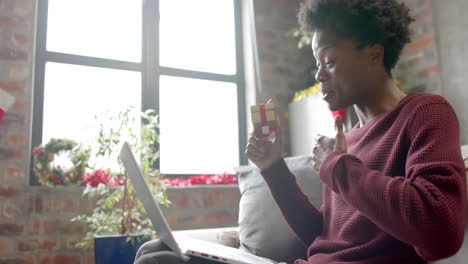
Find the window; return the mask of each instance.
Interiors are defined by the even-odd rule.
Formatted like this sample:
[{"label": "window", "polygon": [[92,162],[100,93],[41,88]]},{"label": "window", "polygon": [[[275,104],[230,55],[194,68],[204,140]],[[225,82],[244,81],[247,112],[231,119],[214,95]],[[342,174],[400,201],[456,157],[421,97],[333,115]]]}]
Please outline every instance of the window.
[{"label": "window", "polygon": [[68,138],[91,144],[99,128],[95,117],[108,112],[118,112],[132,106],[140,110],[155,109],[160,113],[161,136],[160,151],[161,157],[159,165],[162,173],[169,175],[231,172],[234,166],[247,163],[242,151],[246,143],[246,123],[240,0],[209,0],[191,1],[171,0],[149,1],[125,0],[47,0],[38,2],[38,12],[32,142],[33,146],[48,142],[51,137]]}]

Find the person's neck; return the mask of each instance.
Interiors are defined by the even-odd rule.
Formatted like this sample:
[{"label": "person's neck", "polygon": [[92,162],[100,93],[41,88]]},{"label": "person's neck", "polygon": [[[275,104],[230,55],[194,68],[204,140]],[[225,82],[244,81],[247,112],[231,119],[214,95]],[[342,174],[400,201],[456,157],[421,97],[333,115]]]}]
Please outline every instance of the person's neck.
[{"label": "person's neck", "polygon": [[393,79],[387,78],[383,82],[382,87],[373,87],[372,91],[376,91],[367,96],[363,102],[354,105],[359,121],[361,127],[373,119],[377,116],[388,111],[392,110],[406,95],[401,89],[397,87]]}]

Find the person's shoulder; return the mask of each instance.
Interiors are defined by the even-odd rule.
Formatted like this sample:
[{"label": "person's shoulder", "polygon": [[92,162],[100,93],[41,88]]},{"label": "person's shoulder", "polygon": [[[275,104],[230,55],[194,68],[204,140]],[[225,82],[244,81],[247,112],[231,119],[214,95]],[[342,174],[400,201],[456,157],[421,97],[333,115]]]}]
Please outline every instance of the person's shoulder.
[{"label": "person's shoulder", "polygon": [[421,123],[437,123],[457,120],[457,116],[454,110],[447,100],[443,97],[439,95],[434,94],[418,93],[412,93],[407,96],[406,105],[402,108],[404,108],[403,112],[407,118],[407,120],[412,122],[408,122],[416,126]]},{"label": "person's shoulder", "polygon": [[432,107],[436,108],[442,106],[450,106],[449,102],[443,97],[439,95],[418,92],[414,92],[409,94],[408,94],[404,100],[404,108],[406,108],[406,110],[415,111],[422,108],[422,107],[427,108],[432,108]]}]

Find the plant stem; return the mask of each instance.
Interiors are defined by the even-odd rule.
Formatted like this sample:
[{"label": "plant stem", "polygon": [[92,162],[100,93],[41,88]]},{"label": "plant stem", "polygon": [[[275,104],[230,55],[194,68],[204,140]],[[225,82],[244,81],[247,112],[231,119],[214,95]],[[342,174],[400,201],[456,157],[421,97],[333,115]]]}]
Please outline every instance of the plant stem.
[{"label": "plant stem", "polygon": [[125,234],[127,230],[126,229],[126,217],[125,217],[127,201],[128,191],[127,187],[128,183],[128,179],[125,178],[124,181],[124,193],[122,205],[122,212],[123,216],[121,221],[121,234]]}]

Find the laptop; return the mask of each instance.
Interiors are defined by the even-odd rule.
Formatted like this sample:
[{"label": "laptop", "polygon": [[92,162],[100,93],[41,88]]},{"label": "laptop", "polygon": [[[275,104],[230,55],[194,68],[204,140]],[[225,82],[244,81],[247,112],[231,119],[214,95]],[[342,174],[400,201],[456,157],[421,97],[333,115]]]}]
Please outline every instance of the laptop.
[{"label": "laptop", "polygon": [[259,257],[241,250],[214,243],[204,241],[180,235],[174,236],[158,204],[154,199],[146,182],[129,144],[125,142],[122,147],[119,156],[132,183],[138,196],[141,201],[154,228],[160,240],[164,243],[178,256],[183,260],[187,260],[192,256],[216,261],[221,263],[234,264],[271,264],[276,262]]}]

